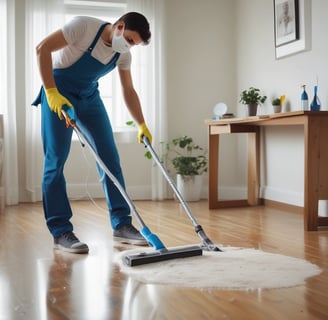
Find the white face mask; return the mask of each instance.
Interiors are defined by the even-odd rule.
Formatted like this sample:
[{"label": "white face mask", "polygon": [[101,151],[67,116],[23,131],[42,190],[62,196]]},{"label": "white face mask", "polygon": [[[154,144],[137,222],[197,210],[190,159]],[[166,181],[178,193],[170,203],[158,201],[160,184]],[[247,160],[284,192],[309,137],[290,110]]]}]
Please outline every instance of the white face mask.
[{"label": "white face mask", "polygon": [[112,49],[115,51],[119,53],[125,53],[129,51],[131,47],[131,46],[123,36],[124,31],[124,29],[119,37],[118,35],[117,37],[116,32],[114,32],[112,40]]}]

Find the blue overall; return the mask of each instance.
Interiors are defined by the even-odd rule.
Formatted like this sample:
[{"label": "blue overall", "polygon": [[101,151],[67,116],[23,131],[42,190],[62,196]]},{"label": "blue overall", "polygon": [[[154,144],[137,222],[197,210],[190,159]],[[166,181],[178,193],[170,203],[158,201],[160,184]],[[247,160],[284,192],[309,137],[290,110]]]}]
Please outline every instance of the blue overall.
[{"label": "blue overall", "polygon": [[[73,104],[77,118],[77,125],[92,142],[96,149],[99,156],[108,168],[125,189],[125,185],[118,152],[115,142],[109,118],[99,94],[98,87],[98,79],[113,70],[119,57],[119,53],[116,53],[112,60],[106,65],[92,57],[92,51],[107,23],[102,25],[91,45],[79,60],[69,67],[61,69],[54,69],[53,73],[58,91]],[[63,173],[65,164],[70,150],[73,128],[66,128],[65,121],[59,119],[57,114],[51,111],[48,105],[44,90],[42,87],[40,93],[33,105],[41,104],[42,112],[42,135],[44,154],[44,169],[42,185],[43,207],[47,225],[52,235],[56,237],[65,232],[74,230],[71,222],[72,212],[67,195],[65,178]],[[119,226],[131,223],[130,208],[118,190],[98,165],[98,170],[102,183],[108,206],[112,228],[116,230]]]}]

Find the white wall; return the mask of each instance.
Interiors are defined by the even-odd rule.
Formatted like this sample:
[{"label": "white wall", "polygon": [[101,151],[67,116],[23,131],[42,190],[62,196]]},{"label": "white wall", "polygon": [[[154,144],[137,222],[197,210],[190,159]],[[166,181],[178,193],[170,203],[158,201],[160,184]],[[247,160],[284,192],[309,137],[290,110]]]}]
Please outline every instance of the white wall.
[{"label": "white wall", "polygon": [[[204,123],[205,119],[212,117],[212,109],[217,102],[223,101],[227,103],[230,108],[234,108],[235,104],[236,78],[236,52],[235,29],[236,24],[235,15],[235,1],[227,0],[207,0],[203,1],[193,0],[166,0],[167,46],[167,59],[168,63],[167,74],[167,91],[169,138],[185,134],[193,137],[196,142],[207,148],[207,128]],[[220,160],[230,164],[232,168],[237,168],[236,143],[231,144],[228,137],[222,141],[224,149]],[[236,178],[237,170],[222,170],[219,182],[225,186],[234,186],[239,182]],[[207,182],[205,178],[204,185],[204,197],[207,193]]]},{"label": "white wall", "polygon": [[[310,101],[313,96],[313,87],[316,82],[316,77],[319,76],[319,95],[324,110],[327,110],[328,94],[328,83],[327,64],[328,45],[324,34],[328,27],[328,22],[324,15],[328,10],[328,2],[324,0],[309,0],[311,12],[309,12],[312,25],[311,39],[312,44],[309,51],[300,53],[277,60],[275,59],[273,13],[273,0],[251,0],[245,1],[239,0],[237,7],[237,65],[238,73],[236,89],[236,96],[244,89],[252,85],[261,89],[269,98],[262,111],[264,113],[272,112],[270,101],[273,95],[285,94],[291,111],[300,110],[301,85],[306,83]],[[262,178],[261,185],[264,198],[303,206],[303,183],[304,175],[303,168],[304,164],[303,153],[303,130],[298,127],[293,128],[267,128],[263,136],[262,151]],[[237,111],[240,115],[245,107],[239,104]]]}]

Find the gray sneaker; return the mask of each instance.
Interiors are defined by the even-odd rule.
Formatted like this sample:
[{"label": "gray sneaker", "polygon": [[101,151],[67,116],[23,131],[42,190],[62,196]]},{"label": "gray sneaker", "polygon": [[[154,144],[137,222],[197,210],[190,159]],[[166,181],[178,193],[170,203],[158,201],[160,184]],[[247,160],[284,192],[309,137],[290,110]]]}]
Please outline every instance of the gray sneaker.
[{"label": "gray sneaker", "polygon": [[148,245],[148,243],[146,240],[136,228],[132,225],[123,225],[118,229],[113,231],[113,236],[114,240],[123,243],[131,244],[136,245]]},{"label": "gray sneaker", "polygon": [[65,232],[60,236],[56,238],[54,238],[54,248],[56,249],[60,249],[60,250],[72,253],[88,253],[89,249],[87,245],[87,244],[80,242],[73,232]]}]

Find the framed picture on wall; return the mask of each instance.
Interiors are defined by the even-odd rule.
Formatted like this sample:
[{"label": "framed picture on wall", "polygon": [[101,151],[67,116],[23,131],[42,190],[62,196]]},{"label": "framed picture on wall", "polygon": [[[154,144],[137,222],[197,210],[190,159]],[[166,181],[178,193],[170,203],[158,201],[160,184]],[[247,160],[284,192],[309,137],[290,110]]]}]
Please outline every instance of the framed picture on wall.
[{"label": "framed picture on wall", "polygon": [[274,15],[275,37],[275,46],[276,48],[298,40],[299,38],[299,7],[298,0],[274,0]]}]

